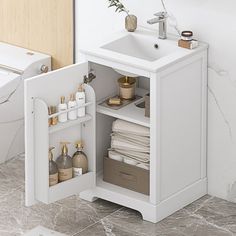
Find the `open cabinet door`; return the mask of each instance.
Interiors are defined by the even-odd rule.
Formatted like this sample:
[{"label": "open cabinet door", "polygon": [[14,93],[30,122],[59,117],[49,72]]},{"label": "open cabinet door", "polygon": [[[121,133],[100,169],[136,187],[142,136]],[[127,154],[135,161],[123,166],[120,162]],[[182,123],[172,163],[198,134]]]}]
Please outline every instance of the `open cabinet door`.
[{"label": "open cabinet door", "polygon": [[[86,115],[73,121],[68,121],[64,123],[58,123],[57,125],[49,127],[48,121],[51,116],[48,115],[48,106],[55,106],[60,103],[60,97],[64,96],[68,99],[69,95],[77,91],[79,84],[83,83],[84,76],[88,74],[88,63],[77,64],[55,71],[32,78],[25,81],[25,140],[26,146],[25,175],[25,187],[26,205],[31,206],[39,201],[48,204],[78,193],[87,189],[94,188],[96,181],[95,140],[95,94],[93,88],[88,85],[84,85],[86,96]],[[84,150],[88,158],[88,164],[89,172],[83,175],[58,184],[49,188],[49,166],[48,153],[49,147],[53,146],[56,148],[54,154],[54,161],[60,153],[60,142],[67,141],[71,143],[69,155],[72,155],[75,151],[73,143],[80,139],[84,141],[85,146]],[[52,115],[57,117],[57,114]]]}]

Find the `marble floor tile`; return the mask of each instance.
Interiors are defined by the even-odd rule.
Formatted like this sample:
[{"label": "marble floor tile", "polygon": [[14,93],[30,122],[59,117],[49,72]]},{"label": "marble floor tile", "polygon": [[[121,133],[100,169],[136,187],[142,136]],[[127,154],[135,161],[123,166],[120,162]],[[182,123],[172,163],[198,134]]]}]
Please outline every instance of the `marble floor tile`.
[{"label": "marble floor tile", "polygon": [[53,230],[70,235],[72,235],[80,231],[86,227],[96,222],[95,218],[89,210],[89,208],[79,209],[72,209],[62,206],[55,204],[46,205],[44,204],[38,204],[32,207],[24,207],[24,196],[23,189],[14,191],[14,193],[8,196],[0,202],[1,215],[0,213],[0,236],[2,232],[14,232],[23,235],[23,233],[28,231],[37,226],[40,225]]},{"label": "marble floor tile", "polygon": [[76,236],[140,236],[140,235],[134,232],[128,231],[130,230],[125,230],[118,226],[113,224],[108,221],[104,220],[102,220],[97,223],[85,229],[81,232],[75,235]]},{"label": "marble floor tile", "polygon": [[22,158],[18,158],[9,161],[3,165],[0,165],[0,202],[6,196],[9,194],[11,194],[16,190],[23,186],[24,182],[24,161]]},{"label": "marble floor tile", "polygon": [[149,236],[153,236],[164,231],[165,229],[165,225],[161,223],[157,224],[153,224],[149,222],[145,221],[142,220],[142,217],[140,213],[130,209],[124,208],[112,214],[105,218],[108,220],[108,221],[120,226],[121,227],[128,230],[131,230],[144,236],[147,232]]},{"label": "marble floor tile", "polygon": [[203,219],[217,227],[226,229],[233,233],[235,236],[236,234],[236,205],[235,203],[231,203],[227,201],[217,198],[211,198],[208,202],[194,213],[196,215],[203,218]]},{"label": "marble floor tile", "polygon": [[91,203],[80,199],[79,196],[74,196],[57,202],[54,204],[60,205],[64,207],[66,207],[70,209],[79,209],[80,211],[84,211],[95,221],[97,221],[105,217],[118,210],[122,208],[122,207],[116,204],[100,199],[96,200],[96,201]]},{"label": "marble floor tile", "polygon": [[215,198],[209,195],[206,195],[196,201],[189,205],[184,208],[185,209],[190,212],[193,213],[207,204],[209,200],[210,201],[213,198]]},{"label": "marble floor tile", "polygon": [[158,236],[219,236],[233,236],[232,232],[228,231],[229,230],[223,228],[219,228],[196,216],[189,213],[187,210],[183,209],[177,212],[158,223],[154,224],[148,222],[142,221],[141,215],[135,211],[125,208],[118,211],[105,218],[110,222],[123,228],[124,229],[129,229],[136,233],[141,235]]},{"label": "marble floor tile", "polygon": [[49,205],[42,204],[40,203],[32,207],[24,207],[24,159],[18,157],[0,166],[0,236],[22,236],[28,231],[40,225],[52,230],[67,234],[69,236],[104,236],[176,236],[236,236],[236,204],[235,204],[207,195],[156,224],[143,221],[140,213],[100,199],[92,203],[81,200],[78,196],[74,196]]}]

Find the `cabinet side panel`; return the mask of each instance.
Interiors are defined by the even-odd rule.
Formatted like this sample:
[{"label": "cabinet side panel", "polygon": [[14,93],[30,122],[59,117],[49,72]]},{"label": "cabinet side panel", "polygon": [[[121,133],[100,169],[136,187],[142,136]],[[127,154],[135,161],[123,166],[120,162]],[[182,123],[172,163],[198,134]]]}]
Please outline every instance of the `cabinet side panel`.
[{"label": "cabinet side panel", "polygon": [[199,180],[201,177],[201,147],[202,113],[202,59],[198,58],[191,62],[186,62],[185,65],[177,66],[175,71],[172,70],[169,74],[167,73],[161,77],[161,201],[176,193]]}]

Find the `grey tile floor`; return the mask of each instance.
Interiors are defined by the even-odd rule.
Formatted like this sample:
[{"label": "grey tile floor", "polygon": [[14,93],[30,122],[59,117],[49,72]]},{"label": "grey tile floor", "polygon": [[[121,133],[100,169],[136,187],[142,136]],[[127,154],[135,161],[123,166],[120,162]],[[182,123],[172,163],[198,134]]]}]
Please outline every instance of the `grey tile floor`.
[{"label": "grey tile floor", "polygon": [[220,199],[212,197],[207,195],[157,224],[142,221],[141,215],[137,212],[103,200],[98,200],[93,203],[89,203],[82,200],[75,196],[49,205],[39,204],[35,206],[28,208],[24,206],[24,160],[21,158],[17,158],[0,166],[0,236],[19,236],[39,225],[72,236],[145,236],[143,235],[152,236],[228,236],[236,235],[236,205]]}]

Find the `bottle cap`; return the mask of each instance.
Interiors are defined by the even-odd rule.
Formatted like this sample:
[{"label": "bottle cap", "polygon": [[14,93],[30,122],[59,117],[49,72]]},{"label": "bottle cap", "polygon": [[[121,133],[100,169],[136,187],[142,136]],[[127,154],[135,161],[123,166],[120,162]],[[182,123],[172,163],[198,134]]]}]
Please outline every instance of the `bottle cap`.
[{"label": "bottle cap", "polygon": [[62,148],[62,155],[67,155],[68,153],[68,149],[67,145],[71,143],[68,142],[61,142]]},{"label": "bottle cap", "polygon": [[84,92],[83,84],[80,84],[78,90],[80,92]]},{"label": "bottle cap", "polygon": [[54,148],[56,147],[50,147],[49,150],[49,160],[52,161],[53,159],[53,155],[52,150],[56,149]]},{"label": "bottle cap", "polygon": [[84,146],[82,141],[80,141],[82,140],[78,141],[75,143],[75,147],[78,149],[81,148],[82,150]]},{"label": "bottle cap", "polygon": [[75,101],[75,94],[71,94],[70,97],[70,101]]},{"label": "bottle cap", "polygon": [[50,106],[51,113],[53,114],[57,113],[57,107],[55,106]]},{"label": "bottle cap", "polygon": [[64,104],[65,102],[65,96],[62,96],[61,99],[61,104]]}]

